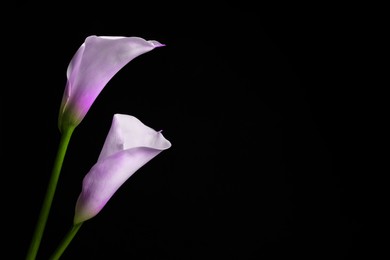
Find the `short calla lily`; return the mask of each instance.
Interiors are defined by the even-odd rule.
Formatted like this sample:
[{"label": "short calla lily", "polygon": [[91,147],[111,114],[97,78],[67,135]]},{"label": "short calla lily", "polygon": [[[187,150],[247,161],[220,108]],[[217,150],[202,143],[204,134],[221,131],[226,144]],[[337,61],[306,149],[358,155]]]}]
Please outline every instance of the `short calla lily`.
[{"label": "short calla lily", "polygon": [[140,168],[161,152],[171,147],[171,143],[162,135],[161,131],[156,131],[142,123],[140,120],[133,116],[121,114],[115,114],[109,131],[97,162],[86,175],[83,180],[81,193],[78,198],[76,205],[74,219],[74,224],[78,224],[87,220],[98,214],[121,185]]},{"label": "short calla lily", "polygon": [[62,132],[69,127],[75,128],[83,119],[97,97],[105,86],[114,75],[130,61],[140,55],[150,51],[157,47],[165,46],[154,40],[145,40],[139,37],[97,36],[89,36],[79,48],[73,57],[67,69],[67,81],[60,108],[58,122],[59,128]]}]

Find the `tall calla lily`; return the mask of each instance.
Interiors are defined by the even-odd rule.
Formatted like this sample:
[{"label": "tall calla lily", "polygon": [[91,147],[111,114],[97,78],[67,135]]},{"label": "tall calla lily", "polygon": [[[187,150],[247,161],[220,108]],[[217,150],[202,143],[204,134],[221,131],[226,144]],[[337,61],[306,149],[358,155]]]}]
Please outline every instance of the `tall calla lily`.
[{"label": "tall calla lily", "polygon": [[133,59],[140,55],[150,51],[157,47],[165,46],[154,40],[145,40],[139,37],[133,37],[89,36],[79,48],[73,57],[67,69],[67,81],[60,108],[58,122],[59,128],[62,132],[69,127],[76,127],[83,119],[97,97],[108,82],[117,72]]},{"label": "tall calla lily", "polygon": [[85,221],[93,217],[99,213],[113,195],[128,178],[133,175],[136,171],[161,152],[171,147],[171,143],[162,135],[161,131],[156,131],[149,127],[133,116],[121,114],[115,114],[109,131],[97,162],[91,169],[83,179],[82,190],[79,196],[76,204],[74,220],[75,225]]}]

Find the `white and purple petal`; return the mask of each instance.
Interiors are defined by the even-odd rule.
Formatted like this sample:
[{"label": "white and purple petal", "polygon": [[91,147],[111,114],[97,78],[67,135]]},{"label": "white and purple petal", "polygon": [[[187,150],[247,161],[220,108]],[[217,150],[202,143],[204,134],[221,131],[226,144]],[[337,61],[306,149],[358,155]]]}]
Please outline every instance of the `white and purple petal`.
[{"label": "white and purple petal", "polygon": [[116,114],[113,119],[111,127],[98,160],[83,180],[82,191],[77,201],[74,219],[75,224],[88,220],[98,214],[108,201],[126,180],[130,178],[135,172],[161,152],[171,147],[171,143],[162,135],[161,131],[157,131],[145,125],[139,120],[132,116],[120,114]]},{"label": "white and purple petal", "polygon": [[75,127],[81,122],[97,97],[112,77],[128,63],[135,58],[158,47],[165,45],[153,40],[148,40],[138,37],[104,36],[89,36],[76,52],[68,66],[67,73],[67,80],[61,104],[59,115],[59,127],[62,131],[64,127],[72,126]]}]

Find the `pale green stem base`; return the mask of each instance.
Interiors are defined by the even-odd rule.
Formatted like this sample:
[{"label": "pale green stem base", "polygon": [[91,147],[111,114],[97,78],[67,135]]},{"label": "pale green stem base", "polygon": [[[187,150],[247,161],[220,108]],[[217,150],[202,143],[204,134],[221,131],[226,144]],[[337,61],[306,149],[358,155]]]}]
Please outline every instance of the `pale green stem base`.
[{"label": "pale green stem base", "polygon": [[63,162],[70,139],[75,128],[69,128],[61,134],[61,138],[57,154],[47,189],[40,213],[30,246],[25,260],[35,260],[38,252],[47,221],[51,206],[54,196],[57,185]]},{"label": "pale green stem base", "polygon": [[80,228],[83,222],[82,222],[72,226],[71,230],[67,233],[65,237],[57,248],[53,254],[50,258],[50,260],[58,260],[66,249],[76,234]]}]

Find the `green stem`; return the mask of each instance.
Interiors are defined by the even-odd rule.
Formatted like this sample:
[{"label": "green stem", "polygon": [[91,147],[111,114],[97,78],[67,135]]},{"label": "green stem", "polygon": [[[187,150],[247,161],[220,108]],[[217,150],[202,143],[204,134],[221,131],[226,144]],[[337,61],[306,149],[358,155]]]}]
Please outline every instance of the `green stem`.
[{"label": "green stem", "polygon": [[83,222],[82,222],[72,226],[71,230],[67,233],[65,237],[55,251],[51,257],[50,260],[55,260],[59,259],[72,240],[80,228]]},{"label": "green stem", "polygon": [[62,133],[58,150],[51,175],[48,185],[46,193],[42,206],[35,230],[33,236],[27,255],[26,260],[35,260],[40,245],[47,221],[53,199],[56,189],[57,185],[63,162],[70,139],[75,128],[70,127]]}]

